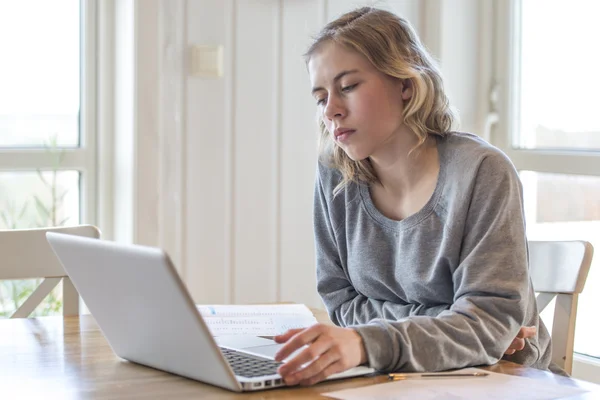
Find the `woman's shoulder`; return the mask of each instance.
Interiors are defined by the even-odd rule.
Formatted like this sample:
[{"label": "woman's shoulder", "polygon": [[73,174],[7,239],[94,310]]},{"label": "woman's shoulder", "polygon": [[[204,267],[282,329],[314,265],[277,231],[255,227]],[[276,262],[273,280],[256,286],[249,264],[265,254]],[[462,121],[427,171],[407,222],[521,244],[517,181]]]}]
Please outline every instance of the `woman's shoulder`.
[{"label": "woman's shoulder", "polygon": [[479,157],[484,157],[490,155],[504,155],[504,153],[499,149],[491,144],[483,138],[472,133],[464,132],[451,132],[441,140],[445,143],[446,148],[454,153],[454,155],[461,155],[464,157],[473,159]]},{"label": "woman's shoulder", "polygon": [[322,194],[331,207],[343,209],[350,203],[360,200],[360,188],[362,184],[355,181],[351,181],[344,184],[340,191],[340,186],[344,180],[342,172],[331,163],[319,159],[317,173],[317,188]]},{"label": "woman's shoulder", "polygon": [[333,190],[343,179],[342,173],[329,162],[327,160],[319,159],[317,164],[317,177],[321,185],[326,191],[327,193],[331,193]]},{"label": "woman's shoulder", "polygon": [[510,173],[516,173],[513,163],[503,151],[489,143],[484,139],[472,133],[458,132],[453,132],[442,139],[438,148],[440,152],[441,164],[449,171],[455,171],[463,176],[471,172],[475,175],[488,170],[492,170],[498,172],[504,171]]}]

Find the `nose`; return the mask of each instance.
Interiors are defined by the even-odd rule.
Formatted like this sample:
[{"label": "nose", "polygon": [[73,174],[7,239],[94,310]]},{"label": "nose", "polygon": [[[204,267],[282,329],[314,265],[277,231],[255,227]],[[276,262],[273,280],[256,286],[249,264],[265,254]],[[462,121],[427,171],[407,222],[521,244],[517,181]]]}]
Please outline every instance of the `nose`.
[{"label": "nose", "polygon": [[324,109],[324,115],[327,119],[332,120],[345,117],[346,111],[342,101],[336,96],[330,95],[328,99],[327,103]]}]

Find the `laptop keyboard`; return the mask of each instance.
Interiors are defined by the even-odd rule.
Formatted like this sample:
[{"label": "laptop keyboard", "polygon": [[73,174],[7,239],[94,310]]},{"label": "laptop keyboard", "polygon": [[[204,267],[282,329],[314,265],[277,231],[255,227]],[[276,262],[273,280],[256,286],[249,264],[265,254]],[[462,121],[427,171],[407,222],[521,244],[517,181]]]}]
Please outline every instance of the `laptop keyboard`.
[{"label": "laptop keyboard", "polygon": [[269,375],[277,374],[277,369],[282,363],[276,361],[254,357],[251,355],[226,348],[220,347],[221,352],[225,356],[235,375],[251,378]]}]

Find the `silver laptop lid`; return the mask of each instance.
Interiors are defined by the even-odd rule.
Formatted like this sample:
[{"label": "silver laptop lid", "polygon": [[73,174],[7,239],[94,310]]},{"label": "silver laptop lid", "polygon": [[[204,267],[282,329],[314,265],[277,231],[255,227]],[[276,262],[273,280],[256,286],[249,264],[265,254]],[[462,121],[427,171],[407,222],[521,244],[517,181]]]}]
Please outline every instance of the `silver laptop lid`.
[{"label": "silver laptop lid", "polygon": [[48,232],[47,239],[100,328],[115,353],[124,359],[236,391],[242,391],[241,386],[220,351],[173,266],[167,254],[160,249],[135,245],[124,245],[113,242]]}]

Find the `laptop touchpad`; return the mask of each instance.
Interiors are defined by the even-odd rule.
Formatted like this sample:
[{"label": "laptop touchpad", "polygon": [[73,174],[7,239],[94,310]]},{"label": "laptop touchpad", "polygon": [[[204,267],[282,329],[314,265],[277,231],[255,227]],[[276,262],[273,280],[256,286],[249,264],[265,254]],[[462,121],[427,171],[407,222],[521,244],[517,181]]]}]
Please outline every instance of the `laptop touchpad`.
[{"label": "laptop touchpad", "polygon": [[[251,347],[247,347],[242,351],[261,356],[271,359],[274,359],[275,354],[285,345],[283,344],[274,344],[270,345],[267,345]],[[297,350],[286,358],[283,362],[286,362],[290,360],[304,349],[305,345],[303,347]]]},{"label": "laptop touchpad", "polygon": [[[223,336],[219,337],[215,337],[215,340],[219,346],[224,346],[248,353],[268,358],[273,359],[278,350],[282,348],[285,344],[279,344],[274,341],[273,340],[259,337],[239,336]],[[300,348],[289,356],[283,361],[288,361],[301,351],[304,348]]]},{"label": "laptop touchpad", "polygon": [[277,344],[273,340],[255,336],[220,336],[214,338],[216,342],[219,346],[223,346],[236,349],[245,349],[251,347],[270,345]]}]

